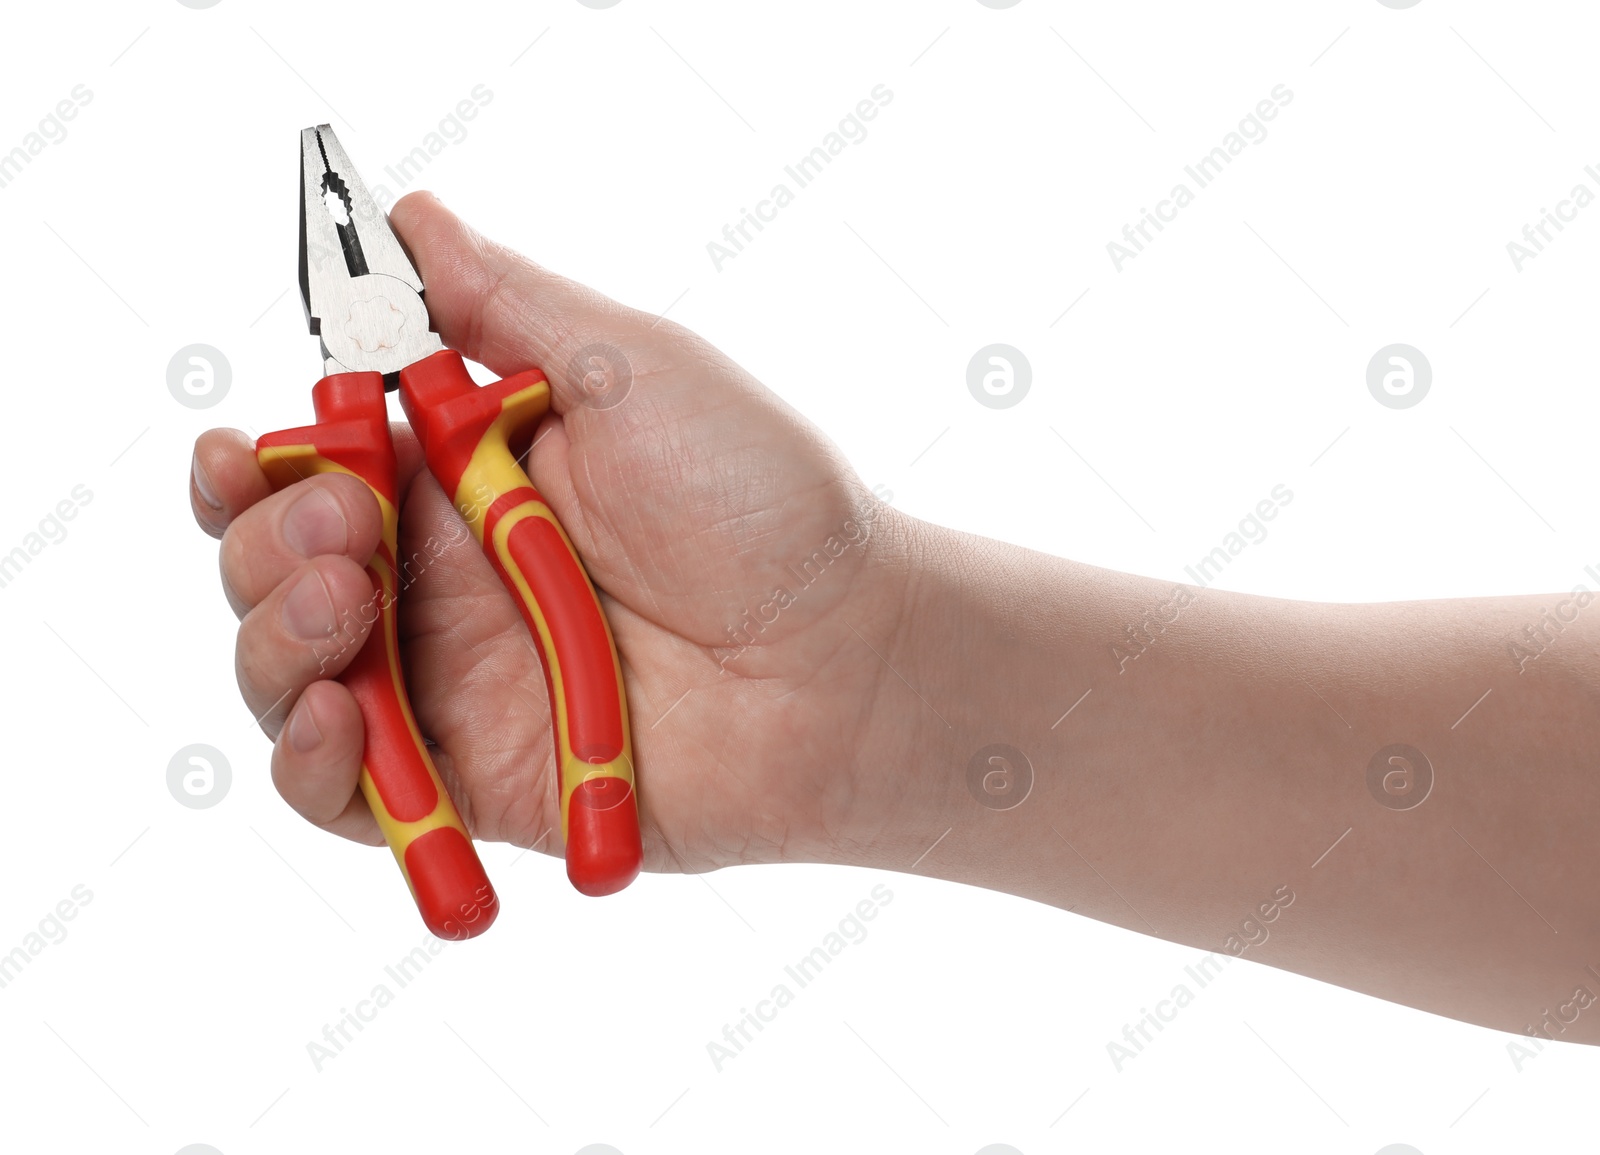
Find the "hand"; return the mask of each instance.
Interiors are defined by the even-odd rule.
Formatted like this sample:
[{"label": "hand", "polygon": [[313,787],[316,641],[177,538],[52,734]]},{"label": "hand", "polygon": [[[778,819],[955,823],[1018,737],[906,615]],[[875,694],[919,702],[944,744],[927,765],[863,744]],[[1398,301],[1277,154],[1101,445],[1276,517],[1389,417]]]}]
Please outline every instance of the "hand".
[{"label": "hand", "polygon": [[[818,430],[712,346],[680,326],[619,305],[479,236],[428,194],[410,194],[396,205],[390,219],[421,269],[434,326],[445,343],[503,376],[537,365],[551,379],[552,411],[539,426],[529,461],[531,478],[565,527],[598,589],[618,646],[629,703],[647,870],[699,870],[747,862],[844,860],[878,828],[873,798],[891,802],[892,724],[875,726],[873,706],[891,673],[872,649],[900,628],[913,523],[875,499]],[[358,611],[373,595],[363,568],[380,534],[378,504],[355,478],[323,474],[272,494],[247,437],[235,430],[208,430],[196,443],[189,498],[200,526],[220,539],[223,588],[240,619],[235,670],[245,702],[275,742],[271,773],[282,796],[303,816],[338,835],[376,845],[383,839],[358,787],[364,725],[353,697],[335,680],[366,638]],[[424,464],[409,428],[395,427],[402,501],[399,559],[418,558],[399,604],[402,659],[415,714],[472,835],[560,853],[560,815],[548,705],[538,654],[515,605]],[[620,402],[592,405],[600,362],[574,362],[594,344],[619,349],[633,378]],[[352,629],[342,649],[327,637]]]}]

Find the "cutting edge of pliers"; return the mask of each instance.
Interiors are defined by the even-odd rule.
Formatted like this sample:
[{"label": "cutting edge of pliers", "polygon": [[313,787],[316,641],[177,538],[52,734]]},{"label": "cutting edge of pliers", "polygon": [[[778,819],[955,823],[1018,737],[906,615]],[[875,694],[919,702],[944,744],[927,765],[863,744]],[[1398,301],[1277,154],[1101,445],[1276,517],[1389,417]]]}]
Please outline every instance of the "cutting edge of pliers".
[{"label": "cutting edge of pliers", "polygon": [[326,374],[369,371],[383,374],[386,390],[396,389],[400,370],[444,348],[432,330],[422,296],[425,284],[329,124],[302,129],[299,282],[310,332],[321,339]]}]

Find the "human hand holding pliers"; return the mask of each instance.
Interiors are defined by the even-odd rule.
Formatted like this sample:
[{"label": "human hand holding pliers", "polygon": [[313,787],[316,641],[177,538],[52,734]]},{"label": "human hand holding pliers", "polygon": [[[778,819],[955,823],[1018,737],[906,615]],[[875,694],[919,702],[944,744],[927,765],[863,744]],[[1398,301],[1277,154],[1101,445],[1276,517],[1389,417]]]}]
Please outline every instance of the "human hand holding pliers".
[{"label": "human hand holding pliers", "polygon": [[614,641],[592,585],[564,531],[519,464],[549,403],[549,384],[536,367],[482,388],[472,381],[459,354],[445,348],[430,328],[420,277],[328,125],[301,133],[300,285],[312,332],[321,336],[325,375],[311,391],[317,424],[264,435],[257,442],[257,458],[276,489],[319,473],[346,472],[362,480],[376,496],[384,520],[380,541],[366,568],[374,589],[372,632],[340,678],[360,706],[366,732],[360,787],[398,862],[430,931],[444,938],[467,938],[486,930],[498,911],[498,900],[420,733],[407,696],[397,641],[399,493],[384,393],[395,387],[432,471],[515,600],[538,646],[549,694],[569,879],[583,894],[606,895],[625,887],[639,872],[642,855],[625,693]]}]

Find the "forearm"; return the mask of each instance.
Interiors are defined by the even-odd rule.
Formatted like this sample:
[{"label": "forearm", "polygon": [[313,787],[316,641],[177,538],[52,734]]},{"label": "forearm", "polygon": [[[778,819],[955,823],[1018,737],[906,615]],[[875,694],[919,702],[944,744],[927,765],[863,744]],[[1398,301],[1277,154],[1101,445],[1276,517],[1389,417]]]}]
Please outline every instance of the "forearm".
[{"label": "forearm", "polygon": [[[1510,649],[1563,596],[1468,599],[1386,605],[1326,605],[1262,598],[1118,574],[927,526],[911,536],[906,628],[885,657],[905,683],[890,685],[915,767],[911,788],[865,859],[1033,898],[1189,946],[1246,957],[1438,1013],[1521,1033],[1530,1024],[1564,1040],[1600,1041],[1600,1005],[1583,1015],[1581,1004],[1600,997],[1600,775],[1592,769],[1600,725],[1600,605],[1538,639],[1539,657],[1518,663]],[[968,774],[974,754],[997,742],[1018,749],[1032,766],[1032,790],[1018,803],[1025,768],[1008,785],[1006,757]],[[1432,788],[1422,797],[1427,767],[1382,759],[1369,790],[1369,765],[1396,743],[1420,750],[1432,768]]]}]

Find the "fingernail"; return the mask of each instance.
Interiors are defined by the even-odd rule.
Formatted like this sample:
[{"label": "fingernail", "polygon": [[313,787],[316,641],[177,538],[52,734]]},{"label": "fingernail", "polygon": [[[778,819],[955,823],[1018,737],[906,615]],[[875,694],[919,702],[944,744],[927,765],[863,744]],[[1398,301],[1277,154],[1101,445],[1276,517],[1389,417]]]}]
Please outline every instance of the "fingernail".
[{"label": "fingernail", "polygon": [[348,544],[348,528],[341,509],[331,496],[317,489],[310,489],[294,503],[286,513],[282,527],[283,536],[287,544],[300,555],[309,558],[326,554],[343,554]]},{"label": "fingernail", "polygon": [[316,749],[323,741],[323,736],[315,721],[309,702],[302,698],[291,715],[287,728],[287,739],[292,750],[298,754],[306,754]]},{"label": "fingernail", "polygon": [[220,512],[223,507],[222,502],[217,497],[211,480],[196,455],[192,459],[191,471],[197,493],[205,504],[212,510]]},{"label": "fingernail", "polygon": [[318,641],[330,636],[335,626],[335,615],[332,600],[320,575],[314,569],[303,576],[285,598],[281,610],[283,623],[290,633],[304,641]]}]

